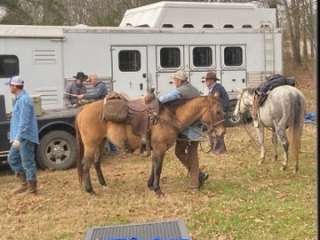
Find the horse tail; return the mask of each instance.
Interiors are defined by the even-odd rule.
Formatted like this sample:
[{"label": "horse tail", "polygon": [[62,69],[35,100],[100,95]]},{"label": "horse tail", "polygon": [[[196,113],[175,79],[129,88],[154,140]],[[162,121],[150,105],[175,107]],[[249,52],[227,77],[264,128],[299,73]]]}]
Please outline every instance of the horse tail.
[{"label": "horse tail", "polygon": [[292,108],[292,115],[291,123],[289,126],[288,132],[289,142],[289,150],[293,160],[295,161],[296,166],[295,170],[298,171],[299,151],[300,151],[301,143],[301,139],[304,122],[305,108],[305,101],[303,97],[299,95],[298,99],[294,102],[294,104]]},{"label": "horse tail", "polygon": [[83,143],[79,129],[78,122],[78,115],[75,120],[75,128],[76,134],[77,152],[77,159],[76,157],[77,168],[79,180],[80,185],[82,185],[83,179],[83,170],[82,161],[84,153],[84,148]]}]

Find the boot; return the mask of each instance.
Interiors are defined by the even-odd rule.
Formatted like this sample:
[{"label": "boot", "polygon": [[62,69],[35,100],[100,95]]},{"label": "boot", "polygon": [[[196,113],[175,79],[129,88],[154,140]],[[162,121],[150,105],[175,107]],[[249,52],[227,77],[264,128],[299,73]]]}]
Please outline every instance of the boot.
[{"label": "boot", "polygon": [[27,183],[25,174],[22,172],[18,172],[17,174],[16,172],[16,177],[18,178],[21,183],[20,187],[19,187],[15,189],[14,189],[12,193],[15,194],[19,194],[27,191],[28,189],[28,185]]},{"label": "boot", "polygon": [[37,192],[37,181],[35,180],[31,180],[29,181],[28,182],[28,190],[27,192],[32,194],[36,194]]}]

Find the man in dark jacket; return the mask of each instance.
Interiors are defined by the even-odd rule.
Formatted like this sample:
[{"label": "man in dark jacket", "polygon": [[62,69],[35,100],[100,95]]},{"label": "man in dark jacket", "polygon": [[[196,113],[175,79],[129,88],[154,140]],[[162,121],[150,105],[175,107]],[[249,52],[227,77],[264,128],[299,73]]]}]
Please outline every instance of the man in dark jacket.
[{"label": "man in dark jacket", "polygon": [[[209,95],[213,94],[215,96],[220,100],[223,107],[224,113],[225,111],[225,115],[227,118],[227,114],[229,105],[229,99],[228,94],[225,89],[221,84],[216,81],[220,79],[218,79],[215,72],[211,71],[208,71],[206,75],[206,76],[202,78],[205,79],[205,83],[208,88],[209,92],[208,93]],[[220,154],[226,152],[226,147],[224,141],[224,137],[223,137],[218,139],[219,138],[212,139],[213,143],[213,153],[218,154]]]},{"label": "man in dark jacket", "polygon": [[66,96],[64,97],[65,101],[66,107],[76,107],[80,104],[78,99],[77,96],[78,95],[85,94],[86,92],[86,88],[83,83],[85,81],[88,79],[88,76],[86,75],[82,72],[78,72],[75,77],[74,75],[75,80],[76,81],[74,81],[66,87],[64,95]]},{"label": "man in dark jacket", "polygon": [[210,95],[212,94],[220,99],[221,102],[223,107],[224,112],[227,113],[229,105],[229,98],[228,94],[225,89],[221,84],[217,82],[219,80],[216,75],[216,73],[212,71],[208,71],[205,77],[202,78],[205,79],[205,83],[208,88],[209,92],[208,94]]}]

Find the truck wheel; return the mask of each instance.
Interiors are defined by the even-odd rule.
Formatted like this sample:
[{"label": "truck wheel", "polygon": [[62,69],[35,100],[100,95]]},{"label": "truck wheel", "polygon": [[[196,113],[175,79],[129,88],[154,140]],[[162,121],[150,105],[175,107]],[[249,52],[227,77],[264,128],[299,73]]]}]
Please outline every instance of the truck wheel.
[{"label": "truck wheel", "polygon": [[38,163],[41,168],[48,168],[54,170],[64,170],[72,167],[75,165],[76,151],[76,140],[74,136],[68,132],[59,130],[49,132],[43,136],[40,140],[40,144],[37,150],[37,155]]}]

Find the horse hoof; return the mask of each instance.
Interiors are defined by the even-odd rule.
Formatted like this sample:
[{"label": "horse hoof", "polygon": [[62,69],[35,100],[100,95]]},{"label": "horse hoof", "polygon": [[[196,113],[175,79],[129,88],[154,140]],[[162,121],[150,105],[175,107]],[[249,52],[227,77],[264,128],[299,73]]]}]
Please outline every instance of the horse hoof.
[{"label": "horse hoof", "polygon": [[283,166],[279,169],[282,171],[285,171],[287,168],[287,166]]},{"label": "horse hoof", "polygon": [[85,191],[90,194],[93,195],[95,195],[95,190],[94,192],[93,188],[91,188],[85,187]]},{"label": "horse hoof", "polygon": [[164,197],[166,195],[159,189],[157,190],[155,190],[155,192],[158,198]]},{"label": "horse hoof", "polygon": [[209,174],[206,172],[200,172],[199,175],[199,189],[209,177]]}]

